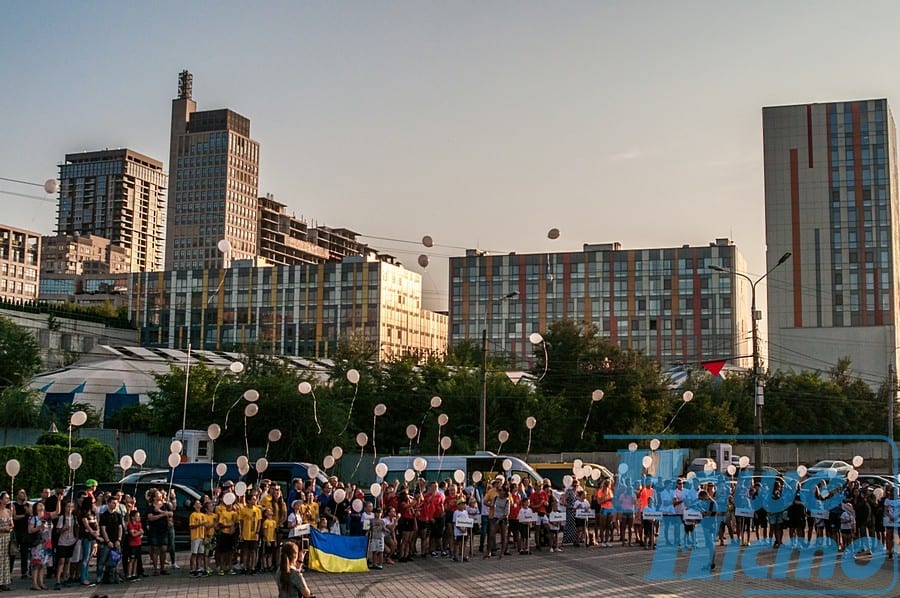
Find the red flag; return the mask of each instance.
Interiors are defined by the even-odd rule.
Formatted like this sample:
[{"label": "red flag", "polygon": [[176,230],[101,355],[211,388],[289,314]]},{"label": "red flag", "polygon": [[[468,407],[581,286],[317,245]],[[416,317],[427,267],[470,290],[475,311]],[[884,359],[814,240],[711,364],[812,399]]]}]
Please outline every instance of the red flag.
[{"label": "red flag", "polygon": [[703,362],[702,365],[712,376],[719,376],[722,369],[726,364],[726,360],[721,360],[717,361]]}]

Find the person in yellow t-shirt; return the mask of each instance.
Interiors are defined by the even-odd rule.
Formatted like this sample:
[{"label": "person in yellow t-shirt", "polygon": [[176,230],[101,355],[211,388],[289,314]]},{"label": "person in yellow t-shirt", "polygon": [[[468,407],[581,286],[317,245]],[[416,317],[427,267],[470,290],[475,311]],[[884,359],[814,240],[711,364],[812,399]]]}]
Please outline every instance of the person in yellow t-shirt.
[{"label": "person in yellow t-shirt", "polygon": [[205,528],[206,524],[206,518],[202,511],[202,503],[200,499],[194,500],[193,511],[189,518],[190,540],[190,575],[195,577],[205,570],[205,565],[203,562],[205,554],[204,544],[206,532]]},{"label": "person in yellow t-shirt", "polygon": [[204,557],[205,568],[204,572],[207,576],[211,574],[210,566],[212,555],[212,546],[218,517],[214,511],[215,506],[213,502],[209,501],[204,504]]},{"label": "person in yellow t-shirt", "polygon": [[233,503],[232,505],[226,505],[221,509],[217,508],[217,517],[216,526],[218,530],[218,536],[216,546],[216,562],[219,569],[219,574],[224,575],[226,571],[231,574],[235,574],[232,568],[234,547],[235,547],[235,529],[237,522],[237,512]]},{"label": "person in yellow t-shirt", "polygon": [[314,526],[318,524],[319,516],[319,503],[316,501],[313,493],[309,492],[307,496],[307,502],[302,503],[301,508],[301,513],[303,522]]},{"label": "person in yellow t-shirt", "polygon": [[255,573],[257,561],[258,545],[262,516],[262,512],[259,506],[257,506],[257,498],[255,494],[252,494],[247,497],[247,505],[242,508],[239,512],[239,518],[242,542],[241,553],[241,560],[243,569],[246,573],[251,574]]},{"label": "person in yellow t-shirt", "polygon": [[274,571],[275,555],[277,544],[276,538],[277,522],[274,517],[274,511],[270,508],[263,510],[263,518],[261,526],[261,540],[263,543],[263,553],[264,559],[263,566],[265,571]]}]

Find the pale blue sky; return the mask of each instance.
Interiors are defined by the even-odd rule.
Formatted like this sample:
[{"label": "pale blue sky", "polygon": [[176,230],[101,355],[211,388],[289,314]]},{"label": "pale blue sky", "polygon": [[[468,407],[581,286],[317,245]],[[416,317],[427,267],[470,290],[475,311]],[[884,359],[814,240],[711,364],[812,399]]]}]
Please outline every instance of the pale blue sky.
[{"label": "pale blue sky", "polygon": [[[619,241],[627,248],[705,244],[719,237],[733,237],[755,274],[763,270],[764,246],[761,106],[874,97],[900,98],[900,55],[896,48],[900,3],[892,2],[288,2],[51,2],[6,0],[0,25],[0,176],[40,182],[54,175],[66,152],[125,146],[167,162],[170,106],[183,67],[194,73],[194,96],[201,110],[227,106],[251,119],[252,136],[261,143],[260,193],[270,192],[308,220],[378,236],[416,241],[428,233],[440,244],[505,251],[579,250],[582,244]],[[55,204],[0,195],[3,223],[50,233],[55,225]],[[428,308],[446,309],[446,257],[460,251],[436,247],[423,280]],[[424,248],[370,240],[417,270],[415,256]],[[0,181],[1,190],[34,193],[38,191]],[[556,242],[544,236],[551,226],[562,230]]]}]

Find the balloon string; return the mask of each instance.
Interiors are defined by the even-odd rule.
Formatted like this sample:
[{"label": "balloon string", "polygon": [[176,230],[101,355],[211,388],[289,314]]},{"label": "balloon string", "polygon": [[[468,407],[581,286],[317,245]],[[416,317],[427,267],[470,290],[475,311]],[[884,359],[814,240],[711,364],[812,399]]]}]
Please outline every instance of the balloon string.
[{"label": "balloon string", "polygon": [[377,414],[373,418],[373,429],[372,433],[373,457],[373,462],[377,462],[377,451],[375,441],[375,435],[377,420]]},{"label": "balloon string", "polygon": [[[430,411],[431,411],[431,406],[424,414],[417,432],[416,438],[416,442],[417,446],[420,443],[422,430],[425,422]],[[411,442],[410,445],[411,447]]]},{"label": "balloon string", "polygon": [[246,416],[245,414],[244,421],[244,429],[245,451],[245,456],[246,454],[249,460],[249,447],[248,442],[247,425],[248,421]]},{"label": "balloon string", "polygon": [[532,431],[529,427],[529,435],[527,448],[526,453],[526,462],[527,462],[529,454],[530,454],[530,450],[532,439]]},{"label": "balloon string", "polygon": [[364,451],[364,445],[361,449],[359,458],[355,468],[354,469],[350,477],[351,479],[354,477],[358,470],[360,466]]},{"label": "balloon string", "polygon": [[317,400],[315,394],[313,390],[310,390],[313,398],[313,402],[314,420],[316,424],[319,436],[322,433],[322,429],[318,419],[317,412]]},{"label": "balloon string", "polygon": [[671,426],[674,422],[681,409],[688,403],[686,402],[682,402],[682,403],[676,411],[668,425],[662,430],[661,434],[666,432]]},{"label": "balloon string", "polygon": [[264,458],[267,459],[270,442],[267,441],[266,448],[264,454]]},{"label": "balloon string", "polygon": [[348,429],[352,414],[352,412],[354,407],[358,392],[358,383],[354,387],[354,393],[348,413],[347,419],[344,427],[341,432],[342,435]]},{"label": "balloon string", "polygon": [[583,439],[589,420],[593,403],[593,399],[589,406],[589,410],[586,417],[581,434],[580,438]]}]

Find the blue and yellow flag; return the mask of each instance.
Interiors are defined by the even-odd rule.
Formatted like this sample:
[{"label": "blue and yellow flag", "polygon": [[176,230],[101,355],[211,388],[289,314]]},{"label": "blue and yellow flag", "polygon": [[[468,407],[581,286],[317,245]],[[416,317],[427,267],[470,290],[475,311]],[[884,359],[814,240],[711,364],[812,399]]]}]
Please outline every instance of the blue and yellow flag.
[{"label": "blue and yellow flag", "polygon": [[310,529],[309,564],[310,569],[323,572],[340,573],[367,572],[368,568],[366,559],[368,540],[366,536],[343,536],[320,532],[314,529]]}]

